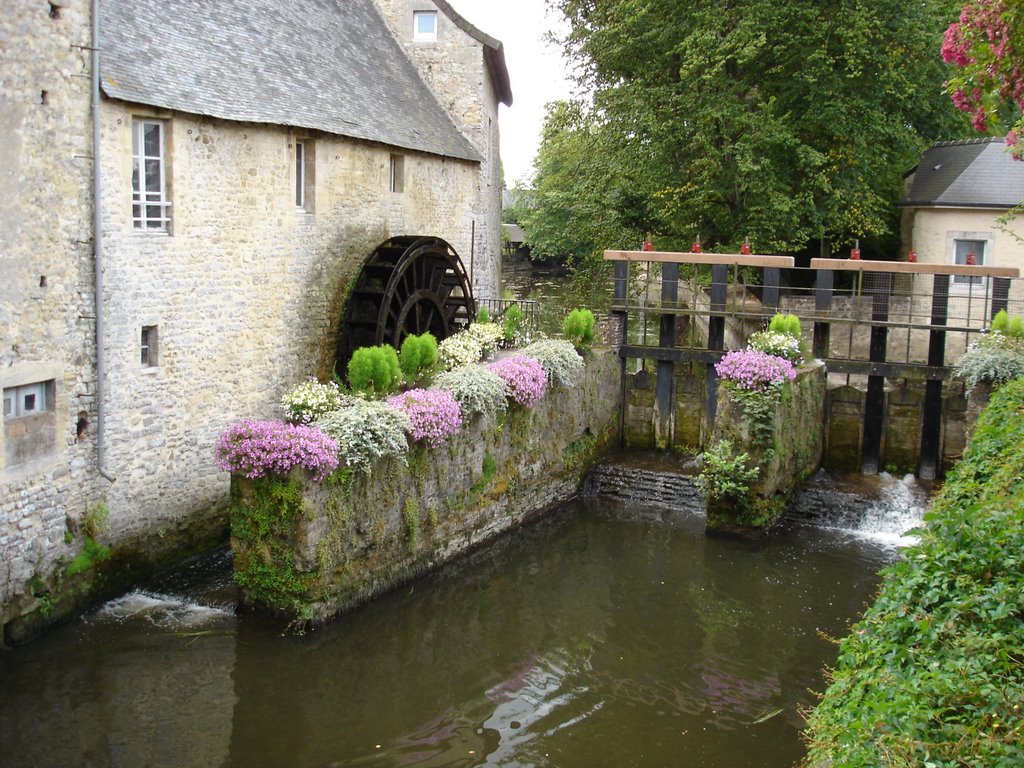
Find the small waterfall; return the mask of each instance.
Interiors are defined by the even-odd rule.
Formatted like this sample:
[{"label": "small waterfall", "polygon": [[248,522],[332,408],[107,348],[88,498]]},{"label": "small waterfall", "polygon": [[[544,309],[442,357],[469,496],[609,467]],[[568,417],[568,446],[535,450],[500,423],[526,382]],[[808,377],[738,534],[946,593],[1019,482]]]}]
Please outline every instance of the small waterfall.
[{"label": "small waterfall", "polygon": [[164,630],[189,630],[212,625],[232,620],[235,614],[234,606],[218,606],[206,605],[178,595],[136,590],[108,602],[99,608],[89,619],[95,622],[111,621],[117,623],[140,620]]},{"label": "small waterfall", "polygon": [[884,473],[877,475],[848,475],[837,478],[820,472],[794,495],[787,510],[789,520],[806,521],[819,528],[836,530],[889,547],[907,546],[916,542],[916,537],[906,535],[907,531],[920,526],[930,501],[931,485],[910,475],[900,478]]},{"label": "small waterfall", "polygon": [[693,479],[700,471],[692,458],[650,453],[625,453],[616,456],[594,467],[588,475],[583,490],[584,495],[594,495],[647,505],[690,511],[698,515],[703,515],[703,503]]}]

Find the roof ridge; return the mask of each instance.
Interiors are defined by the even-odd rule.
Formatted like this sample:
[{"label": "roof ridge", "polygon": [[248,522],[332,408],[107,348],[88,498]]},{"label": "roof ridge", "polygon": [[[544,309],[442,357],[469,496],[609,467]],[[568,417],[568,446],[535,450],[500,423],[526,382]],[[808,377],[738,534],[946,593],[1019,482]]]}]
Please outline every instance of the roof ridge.
[{"label": "roof ridge", "polygon": [[1001,143],[1005,142],[1005,137],[982,137],[978,138],[940,141],[932,143],[931,148],[951,146],[956,146],[977,144],[994,143],[998,142]]}]

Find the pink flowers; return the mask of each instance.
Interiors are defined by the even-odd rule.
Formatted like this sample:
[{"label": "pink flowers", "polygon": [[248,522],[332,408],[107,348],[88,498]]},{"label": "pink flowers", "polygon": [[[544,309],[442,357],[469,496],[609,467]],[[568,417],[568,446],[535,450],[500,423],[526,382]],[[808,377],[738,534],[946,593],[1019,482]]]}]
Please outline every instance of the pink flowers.
[{"label": "pink flowers", "polygon": [[412,389],[387,399],[388,405],[402,411],[408,415],[411,423],[411,435],[414,440],[424,440],[430,447],[436,447],[442,444],[450,437],[458,432],[462,425],[462,412],[460,404],[445,390]]},{"label": "pink flowers", "polygon": [[286,476],[293,468],[300,467],[313,473],[318,482],[338,466],[337,443],[318,429],[303,425],[296,425],[275,421],[244,420],[227,427],[218,438],[214,446],[215,464],[220,469],[253,478],[269,475]]},{"label": "pink flowers", "polygon": [[511,398],[519,404],[525,407],[530,407],[545,394],[547,383],[547,376],[542,365],[534,359],[524,355],[514,355],[489,364],[488,368],[502,378],[508,386]]},{"label": "pink flowers", "polygon": [[714,367],[719,377],[732,382],[741,389],[764,391],[775,385],[796,379],[796,371],[793,363],[788,360],[751,349],[728,352]]}]

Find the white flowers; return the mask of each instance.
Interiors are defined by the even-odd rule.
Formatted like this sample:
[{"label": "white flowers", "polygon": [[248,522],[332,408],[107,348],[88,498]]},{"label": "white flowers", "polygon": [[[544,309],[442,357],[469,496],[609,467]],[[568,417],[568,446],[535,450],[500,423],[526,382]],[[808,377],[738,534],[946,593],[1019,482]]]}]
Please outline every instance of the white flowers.
[{"label": "white flowers", "polygon": [[342,395],[337,384],[332,381],[322,385],[317,379],[311,377],[283,396],[280,403],[288,421],[299,424],[309,424],[325,414],[343,407],[347,400],[346,396]]}]

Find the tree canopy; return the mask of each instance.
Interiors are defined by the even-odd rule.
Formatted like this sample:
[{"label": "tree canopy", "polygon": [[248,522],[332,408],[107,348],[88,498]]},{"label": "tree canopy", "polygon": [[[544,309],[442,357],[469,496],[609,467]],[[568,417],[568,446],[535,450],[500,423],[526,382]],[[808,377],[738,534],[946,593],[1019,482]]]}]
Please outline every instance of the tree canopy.
[{"label": "tree canopy", "polygon": [[551,105],[535,167],[533,210],[520,216],[535,252],[547,256],[580,254],[611,247],[636,247],[648,232],[662,248],[686,248],[699,237],[707,249],[736,250],[748,236],[758,252],[798,253],[817,240],[844,242],[857,238],[883,238],[893,234],[903,175],[931,141],[964,135],[967,121],[948,107],[942,88],[947,69],[938,55],[943,33],[954,14],[945,0],[924,0],[911,4],[896,0],[808,0],[798,3],[755,0],[549,0],[569,21],[564,46],[591,101]]}]

